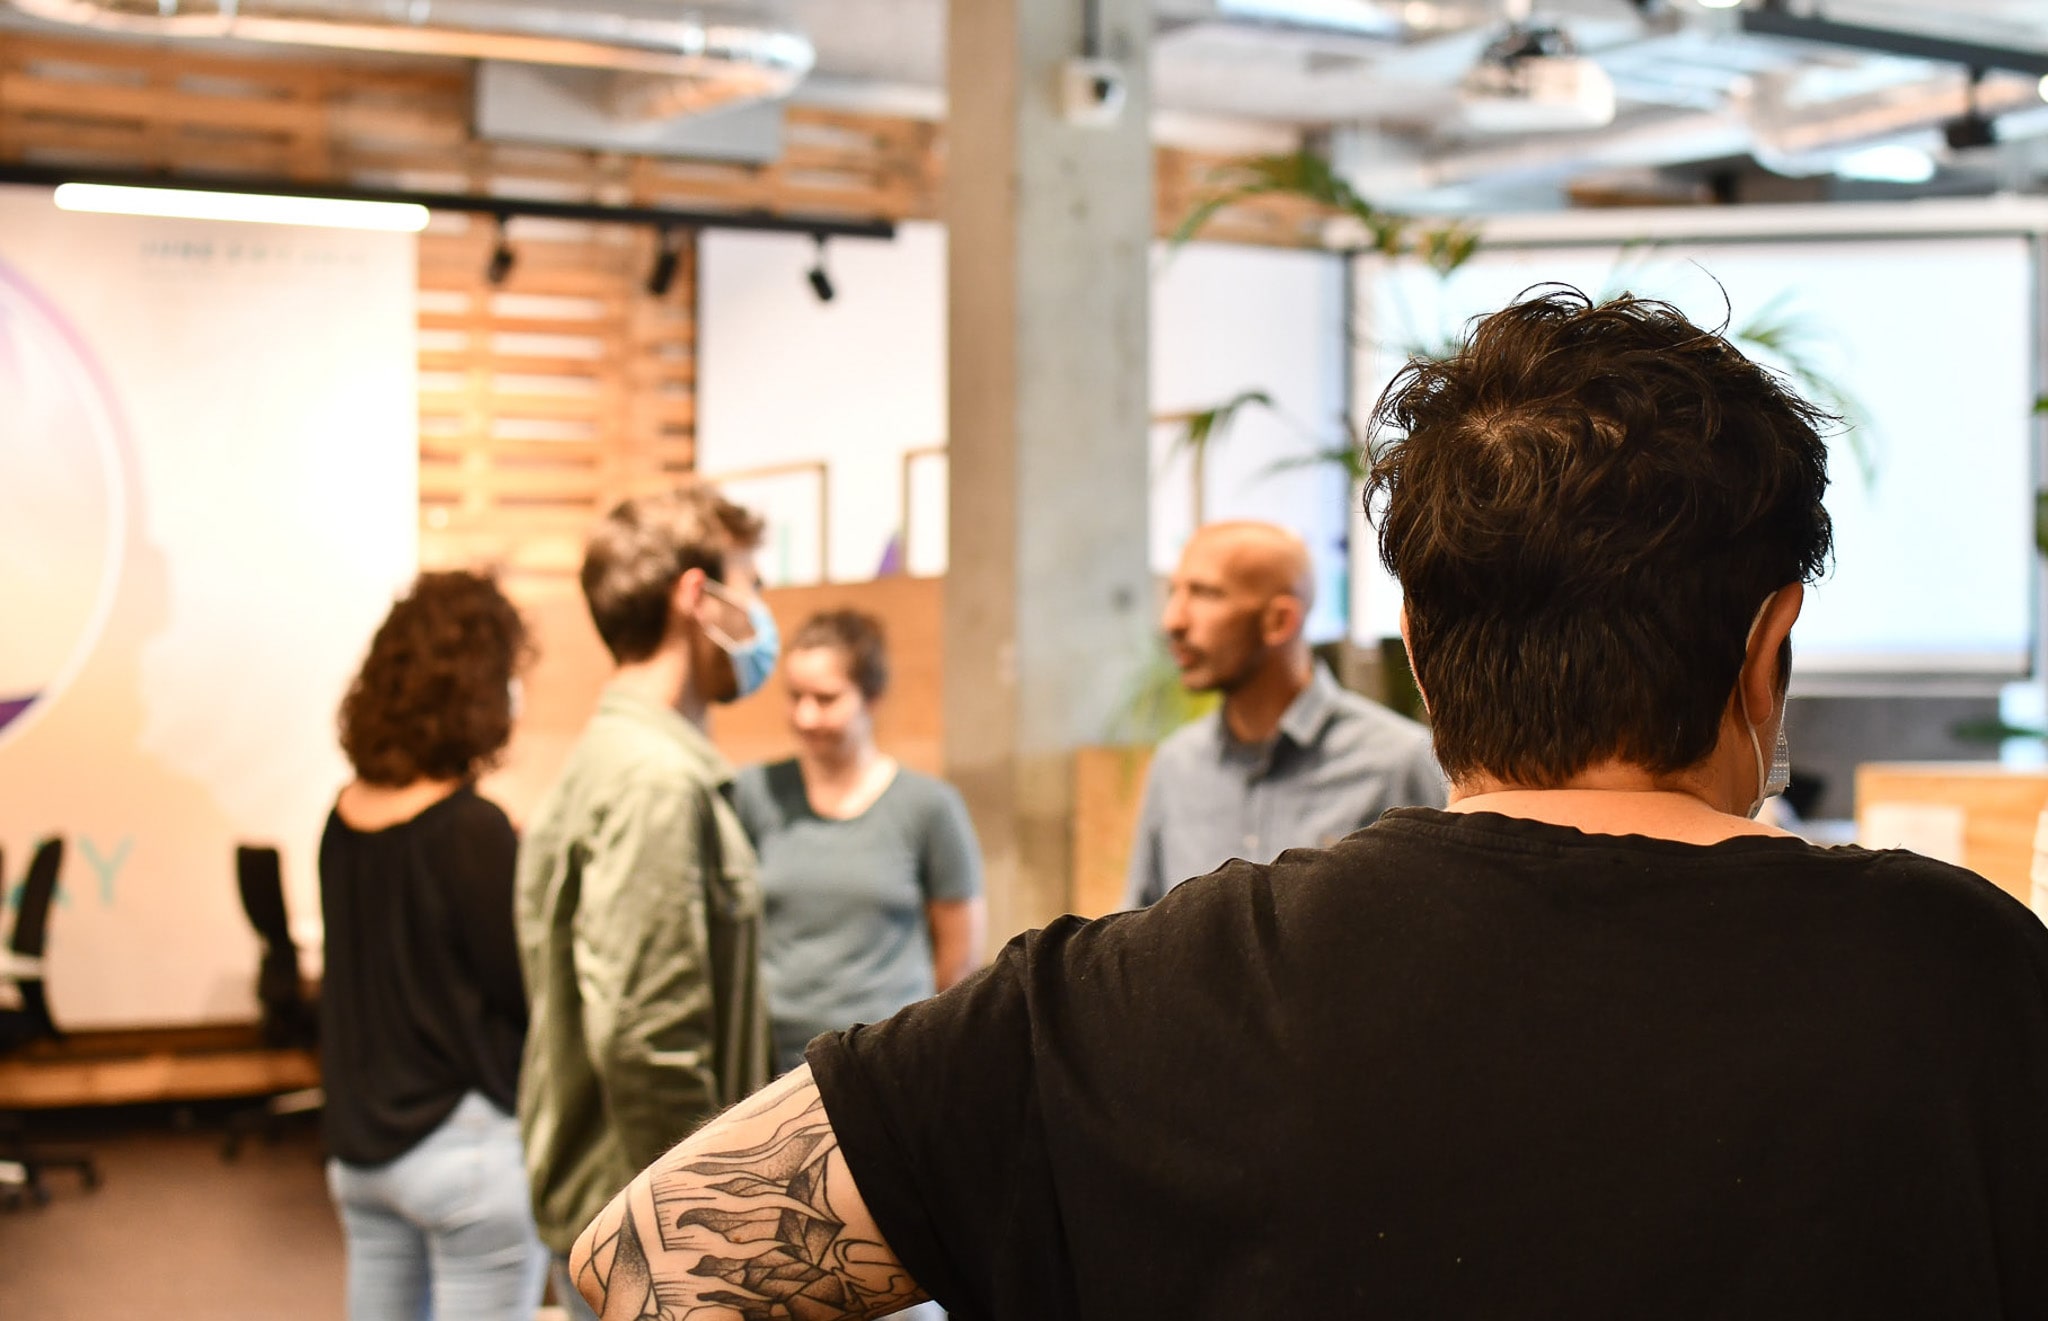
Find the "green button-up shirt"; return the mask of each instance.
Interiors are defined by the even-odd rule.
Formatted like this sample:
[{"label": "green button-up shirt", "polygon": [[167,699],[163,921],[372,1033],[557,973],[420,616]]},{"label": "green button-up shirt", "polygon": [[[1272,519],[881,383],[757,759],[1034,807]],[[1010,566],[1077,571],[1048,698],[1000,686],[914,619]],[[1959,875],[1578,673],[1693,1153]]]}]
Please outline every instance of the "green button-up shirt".
[{"label": "green button-up shirt", "polygon": [[526,831],[517,866],[517,933],[531,1016],[519,1091],[519,1112],[539,1237],[556,1253],[567,1253],[577,1235],[640,1170],[712,1115],[765,1083],[769,1066],[767,1019],[758,972],[760,904],[753,851],[726,797],[733,771],[700,730],[673,711],[609,689]]}]

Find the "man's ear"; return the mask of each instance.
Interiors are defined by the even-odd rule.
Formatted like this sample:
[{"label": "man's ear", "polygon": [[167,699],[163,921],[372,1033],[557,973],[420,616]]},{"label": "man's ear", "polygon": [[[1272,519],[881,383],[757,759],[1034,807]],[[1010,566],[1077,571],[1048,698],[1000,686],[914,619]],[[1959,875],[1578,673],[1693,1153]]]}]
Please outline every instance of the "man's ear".
[{"label": "man's ear", "polygon": [[672,629],[679,620],[694,620],[705,593],[705,585],[708,579],[703,569],[694,567],[684,571],[678,578],[669,597],[670,623]]},{"label": "man's ear", "polygon": [[1760,729],[1776,708],[1780,694],[1777,660],[1803,606],[1803,583],[1793,582],[1778,590],[1766,604],[1748,640],[1737,691],[1740,713],[1754,726]]},{"label": "man's ear", "polygon": [[1306,622],[1306,611],[1302,600],[1290,594],[1282,594],[1270,599],[1265,609],[1263,642],[1270,647],[1285,645],[1290,642],[1304,630]]}]

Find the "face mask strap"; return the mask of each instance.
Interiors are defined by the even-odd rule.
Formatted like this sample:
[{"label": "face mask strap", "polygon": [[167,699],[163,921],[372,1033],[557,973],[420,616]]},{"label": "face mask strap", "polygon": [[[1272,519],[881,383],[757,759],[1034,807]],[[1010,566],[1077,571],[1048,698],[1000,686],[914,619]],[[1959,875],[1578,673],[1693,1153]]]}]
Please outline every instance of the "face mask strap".
[{"label": "face mask strap", "polygon": [[[1748,716],[1746,704],[1738,693],[1744,723],[1751,741],[1755,762],[1757,795],[1746,814],[1752,819],[1757,817],[1768,798],[1782,792],[1789,781],[1789,745],[1785,729],[1785,714],[1781,705],[1778,715],[1778,727],[1771,761],[1767,764],[1761,748],[1760,736],[1756,724]],[[1772,591],[1761,604],[1745,637],[1745,658],[1768,609],[1779,593]]]}]

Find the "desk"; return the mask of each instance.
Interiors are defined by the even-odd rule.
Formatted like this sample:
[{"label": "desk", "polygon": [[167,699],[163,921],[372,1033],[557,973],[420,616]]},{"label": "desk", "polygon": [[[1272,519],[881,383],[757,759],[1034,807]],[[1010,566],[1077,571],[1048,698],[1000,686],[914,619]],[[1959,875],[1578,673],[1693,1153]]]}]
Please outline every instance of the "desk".
[{"label": "desk", "polygon": [[1989,763],[1867,763],[1857,768],[1856,797],[1859,831],[1867,823],[1872,807],[1921,805],[1957,809],[1962,813],[1962,864],[1992,881],[2025,903],[2031,902],[2031,863],[2037,823],[2048,802],[2048,769],[2012,769]]}]

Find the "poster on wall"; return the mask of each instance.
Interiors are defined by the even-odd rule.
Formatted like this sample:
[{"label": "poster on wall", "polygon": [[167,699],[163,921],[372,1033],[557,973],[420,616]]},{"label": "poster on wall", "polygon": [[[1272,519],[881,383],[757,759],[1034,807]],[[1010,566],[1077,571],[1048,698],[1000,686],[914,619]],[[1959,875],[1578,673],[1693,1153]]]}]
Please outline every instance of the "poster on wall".
[{"label": "poster on wall", "polygon": [[347,771],[335,745],[335,708],[374,628],[417,564],[416,252],[412,235],[58,212],[47,189],[0,188],[0,580],[0,872],[11,915],[34,844],[55,835],[66,845],[59,893],[49,924],[48,987],[58,1022],[76,1028],[245,1020],[253,1017],[257,945],[239,905],[232,855],[238,841],[280,846],[295,929],[318,933],[315,851],[327,808]]}]

